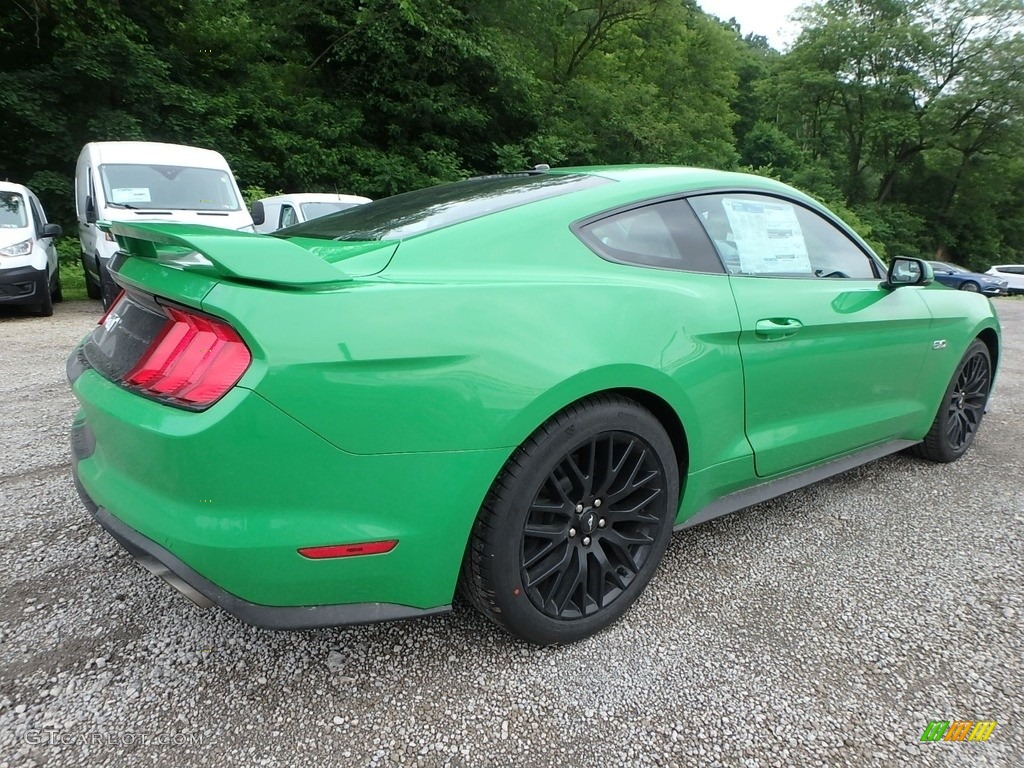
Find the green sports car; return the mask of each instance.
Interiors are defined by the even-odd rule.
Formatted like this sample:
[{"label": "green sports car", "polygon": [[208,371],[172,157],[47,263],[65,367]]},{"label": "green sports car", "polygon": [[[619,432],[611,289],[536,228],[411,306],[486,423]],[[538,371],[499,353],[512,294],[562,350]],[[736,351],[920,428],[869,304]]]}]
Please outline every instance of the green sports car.
[{"label": "green sports car", "polygon": [[457,589],[489,618],[522,639],[539,644],[572,643],[618,620],[645,588],[674,531],[707,521],[906,447],[932,461],[953,462],[969,448],[981,423],[999,355],[999,325],[988,299],[937,285],[926,261],[896,258],[887,270],[862,239],[820,204],[788,186],[756,176],[672,167],[607,167],[534,171],[477,178],[386,198],[265,236],[190,225],[115,223],[108,226],[121,247],[110,269],[123,294],[68,359],[68,375],[81,406],[72,428],[74,475],[82,498],[98,522],[142,562],[192,596],[260,627],[295,629],[405,618],[447,611]]}]

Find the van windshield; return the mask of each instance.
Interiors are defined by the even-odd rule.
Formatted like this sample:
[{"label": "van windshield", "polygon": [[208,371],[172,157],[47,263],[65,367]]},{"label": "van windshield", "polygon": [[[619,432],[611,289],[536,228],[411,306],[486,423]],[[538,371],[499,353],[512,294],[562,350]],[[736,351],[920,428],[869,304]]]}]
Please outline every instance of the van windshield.
[{"label": "van windshield", "polygon": [[154,164],[104,164],[99,167],[105,198],[110,206],[134,209],[237,211],[240,207],[229,172],[216,169]]},{"label": "van windshield", "polygon": [[0,228],[23,228],[27,226],[27,220],[24,201],[22,196],[18,193],[5,191],[0,193]]}]

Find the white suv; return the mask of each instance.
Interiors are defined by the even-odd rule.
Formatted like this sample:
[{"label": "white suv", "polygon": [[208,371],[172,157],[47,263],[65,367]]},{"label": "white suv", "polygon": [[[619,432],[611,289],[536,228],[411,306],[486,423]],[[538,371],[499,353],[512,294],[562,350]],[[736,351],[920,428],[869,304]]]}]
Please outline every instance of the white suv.
[{"label": "white suv", "polygon": [[1019,293],[1024,293],[1024,265],[998,265],[990,267],[986,274],[998,277],[1007,281],[1007,293],[1011,295]]},{"label": "white suv", "polygon": [[53,302],[62,300],[58,260],[54,240],[62,234],[61,226],[48,223],[42,206],[35,194],[23,185],[0,181],[0,305],[31,306],[40,317],[53,315]]}]

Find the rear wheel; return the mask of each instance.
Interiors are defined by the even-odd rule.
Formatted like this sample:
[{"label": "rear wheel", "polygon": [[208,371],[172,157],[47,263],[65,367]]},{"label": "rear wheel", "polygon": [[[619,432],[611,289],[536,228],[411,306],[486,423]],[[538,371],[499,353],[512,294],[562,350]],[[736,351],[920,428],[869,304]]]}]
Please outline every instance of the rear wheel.
[{"label": "rear wheel", "polygon": [[461,585],[465,597],[490,619],[521,639],[542,645],[573,642],[588,637],[613,623],[630,607],[648,583],[668,543],[679,498],[679,472],[673,445],[656,418],[639,404],[618,396],[597,396],[566,409],[550,419],[513,454],[494,483],[476,520],[463,566]]},{"label": "rear wheel", "polygon": [[934,421],[923,442],[913,448],[915,454],[930,461],[946,463],[957,460],[968,450],[976,435],[983,417],[992,381],[991,357],[988,348],[982,341],[974,339],[954,373],[945,393]]},{"label": "rear wheel", "polygon": [[963,283],[959,286],[959,290],[970,292],[979,292],[979,285],[976,283],[968,281]]}]

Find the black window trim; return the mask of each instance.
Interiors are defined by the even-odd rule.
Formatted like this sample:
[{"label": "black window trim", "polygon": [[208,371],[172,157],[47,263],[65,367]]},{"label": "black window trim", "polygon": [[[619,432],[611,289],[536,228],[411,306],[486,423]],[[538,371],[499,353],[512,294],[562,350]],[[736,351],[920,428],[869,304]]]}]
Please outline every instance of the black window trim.
[{"label": "black window trim", "polygon": [[625,204],[576,220],[569,225],[570,230],[584,245],[602,259],[611,263],[643,268],[685,273],[728,276],[728,273],[716,248],[704,228],[700,227],[701,232],[709,247],[716,258],[721,269],[714,272],[670,265],[668,258],[659,258],[657,263],[644,262],[640,257],[632,258],[617,257],[612,251],[617,249],[603,248],[587,235],[586,228],[608,218],[657,205],[673,202],[686,202],[687,194],[672,193]]},{"label": "black window trim", "polygon": [[[604,260],[615,263],[638,267],[699,274],[721,274],[717,272],[703,272],[660,264],[656,265],[646,264],[638,260],[625,260],[606,255],[598,250],[585,235],[584,228],[612,216],[661,203],[684,199],[689,205],[689,199],[713,195],[744,194],[758,195],[774,198],[803,208],[821,217],[833,225],[860,251],[867,257],[875,273],[875,278],[848,278],[852,280],[878,280],[888,272],[880,259],[848,225],[822,206],[791,197],[783,193],[748,187],[712,187],[707,189],[671,193],[624,204],[579,219],[571,223],[569,228],[580,241]],[[750,274],[734,275],[729,273],[722,257],[706,229],[702,226],[703,231],[722,267],[722,274],[733,277],[769,278],[776,279],[823,279],[812,275]]]}]

